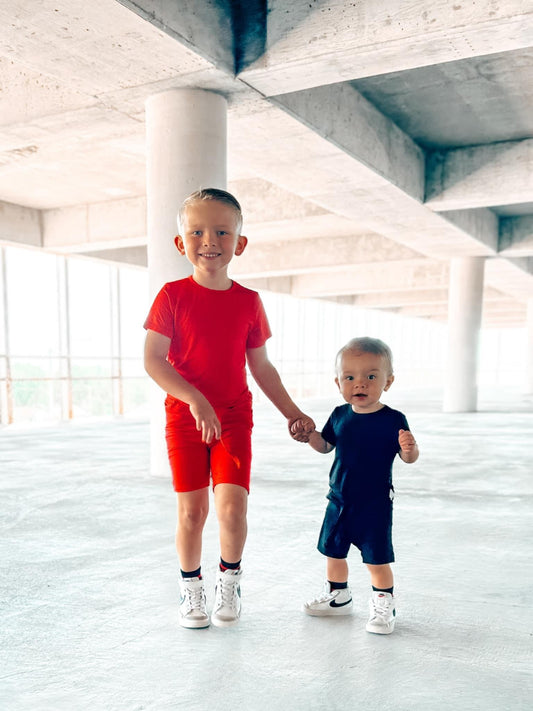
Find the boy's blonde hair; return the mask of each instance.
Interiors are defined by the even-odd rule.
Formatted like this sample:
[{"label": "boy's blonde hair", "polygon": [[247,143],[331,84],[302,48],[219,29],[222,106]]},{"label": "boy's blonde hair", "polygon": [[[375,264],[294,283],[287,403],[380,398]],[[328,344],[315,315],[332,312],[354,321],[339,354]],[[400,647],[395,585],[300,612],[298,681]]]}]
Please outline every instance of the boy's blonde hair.
[{"label": "boy's blonde hair", "polygon": [[340,349],[336,356],[335,365],[335,369],[338,374],[341,357],[346,351],[361,353],[370,353],[382,356],[387,362],[389,370],[389,375],[393,375],[393,369],[392,352],[388,345],[379,339],[368,337],[361,337],[352,339]]},{"label": "boy's blonde hair", "polygon": [[237,231],[239,235],[242,228],[243,219],[241,206],[235,197],[230,193],[224,190],[215,188],[202,188],[191,193],[183,202],[179,209],[177,218],[178,228],[181,232],[183,225],[183,218],[186,210],[189,206],[198,201],[209,200],[217,201],[228,205],[236,212],[238,220],[237,225]]}]

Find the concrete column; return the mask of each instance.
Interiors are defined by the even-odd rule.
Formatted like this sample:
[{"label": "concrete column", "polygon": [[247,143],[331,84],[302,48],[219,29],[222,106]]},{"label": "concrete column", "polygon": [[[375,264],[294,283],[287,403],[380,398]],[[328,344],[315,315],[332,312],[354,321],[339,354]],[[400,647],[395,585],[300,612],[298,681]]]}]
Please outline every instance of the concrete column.
[{"label": "concrete column", "polygon": [[443,408],[444,412],[474,412],[477,408],[477,374],[479,337],[481,321],[484,272],[484,257],[466,257],[452,259],[450,265],[450,276],[448,316],[448,356]]},{"label": "concrete column", "polygon": [[[151,301],[166,282],[182,278],[191,273],[191,268],[186,259],[179,254],[174,244],[174,237],[178,232],[176,219],[179,206],[187,195],[201,187],[226,188],[226,125],[227,107],[226,100],[218,94],[201,90],[169,90],[149,97],[146,102],[147,166],[147,223],[149,288]],[[168,476],[169,469],[164,438],[164,394],[154,385],[151,409],[151,474]]]},{"label": "concrete column", "polygon": [[526,394],[533,395],[533,298],[529,298],[527,306],[527,341],[526,364]]}]

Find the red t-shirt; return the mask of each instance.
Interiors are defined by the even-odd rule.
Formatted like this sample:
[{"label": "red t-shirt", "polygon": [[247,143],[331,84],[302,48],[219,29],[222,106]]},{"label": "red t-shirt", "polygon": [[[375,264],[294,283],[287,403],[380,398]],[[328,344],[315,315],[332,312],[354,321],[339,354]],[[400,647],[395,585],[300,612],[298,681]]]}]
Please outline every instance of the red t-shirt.
[{"label": "red t-shirt", "polygon": [[246,349],[263,346],[272,333],[259,294],[234,282],[229,290],[223,291],[212,290],[199,285],[190,277],[165,284],[156,297],[143,327],[157,332],[171,339],[167,360],[186,380],[200,391],[214,407],[229,407],[248,391],[245,367]]}]

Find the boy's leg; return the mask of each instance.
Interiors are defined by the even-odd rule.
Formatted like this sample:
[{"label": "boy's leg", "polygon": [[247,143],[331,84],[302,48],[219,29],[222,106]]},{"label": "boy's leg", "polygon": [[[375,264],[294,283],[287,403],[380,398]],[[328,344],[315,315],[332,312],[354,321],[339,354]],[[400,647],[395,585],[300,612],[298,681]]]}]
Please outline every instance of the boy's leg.
[{"label": "boy's leg", "polygon": [[220,550],[222,559],[230,563],[240,563],[247,535],[247,513],[248,493],[246,489],[239,485],[224,483],[215,485],[214,494],[216,511],[219,524]]},{"label": "boy's leg", "polygon": [[201,566],[202,535],[209,508],[208,487],[194,491],[177,493],[177,514],[176,547],[181,569],[185,571],[192,571]]},{"label": "boy's leg", "polygon": [[237,623],[240,617],[241,607],[240,579],[241,575],[240,563],[247,534],[247,508],[248,492],[244,487],[234,484],[218,483],[214,490],[216,511],[219,522],[221,559],[226,565],[221,565],[217,574],[215,593],[215,600],[211,620],[215,626],[224,627]]},{"label": "boy's leg", "polygon": [[182,626],[188,628],[204,628],[209,626],[209,619],[206,608],[206,599],[204,585],[200,572],[202,543],[202,533],[208,511],[208,487],[190,492],[178,492],[177,497],[177,513],[176,546],[181,570],[183,574],[180,580],[180,594],[179,621]]},{"label": "boy's leg", "polygon": [[371,599],[369,604],[370,608],[370,616],[366,626],[366,631],[378,634],[389,634],[393,632],[395,624],[395,617],[396,613],[393,592],[393,588],[394,582],[392,570],[390,564],[376,565],[367,564],[370,573],[373,590]]},{"label": "boy's leg", "polygon": [[346,559],[335,558],[327,557],[327,579],[325,583],[323,593],[314,599],[303,604],[303,611],[312,616],[319,616],[342,615],[351,614],[353,610],[353,605],[351,592],[348,586],[348,565]]}]

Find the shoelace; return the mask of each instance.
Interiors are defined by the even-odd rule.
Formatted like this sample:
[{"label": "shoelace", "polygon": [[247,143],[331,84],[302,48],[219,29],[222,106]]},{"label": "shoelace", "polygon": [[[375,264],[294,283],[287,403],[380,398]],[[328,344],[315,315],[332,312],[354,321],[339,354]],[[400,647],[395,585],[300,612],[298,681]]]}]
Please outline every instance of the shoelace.
[{"label": "shoelace", "polygon": [[374,612],[373,617],[377,617],[382,619],[386,621],[389,613],[391,602],[386,598],[381,598],[377,597],[379,598],[373,600],[373,610]]},{"label": "shoelace", "polygon": [[220,578],[220,592],[221,606],[224,607],[229,606],[230,608],[233,604],[233,601],[236,595],[237,582],[226,577]]},{"label": "shoelace", "polygon": [[189,611],[202,610],[203,604],[203,592],[202,588],[197,588],[192,590],[186,587],[185,594],[187,605],[187,610]]}]

